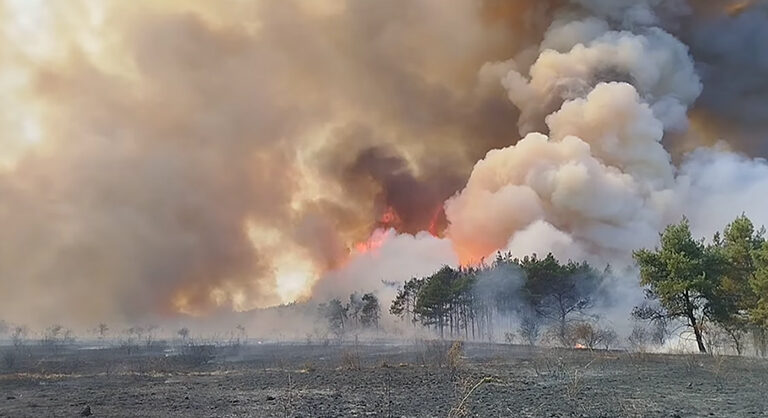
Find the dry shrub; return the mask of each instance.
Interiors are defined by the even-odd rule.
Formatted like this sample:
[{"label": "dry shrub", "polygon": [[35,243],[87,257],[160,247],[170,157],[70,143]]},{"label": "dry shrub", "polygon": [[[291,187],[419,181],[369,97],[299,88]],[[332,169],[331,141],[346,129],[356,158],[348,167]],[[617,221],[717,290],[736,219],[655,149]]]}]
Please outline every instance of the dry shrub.
[{"label": "dry shrub", "polygon": [[452,342],[440,340],[433,341],[423,341],[422,365],[427,366],[431,365],[440,368],[447,368],[451,373],[452,378],[455,378],[458,372],[463,365],[464,361],[464,349],[463,342],[457,341]]},{"label": "dry shrub", "polygon": [[466,386],[464,391],[458,396],[459,401],[448,413],[448,418],[469,416],[469,412],[468,408],[470,399],[477,390],[484,385],[497,382],[495,378],[487,376],[472,384]]},{"label": "dry shrub", "polygon": [[346,350],[342,352],[340,360],[340,365],[342,369],[351,370],[361,370],[362,368],[359,354],[355,351],[350,350]]},{"label": "dry shrub", "polygon": [[534,358],[532,363],[535,374],[539,377],[545,377],[559,379],[565,378],[568,374],[568,370],[566,364],[566,360],[562,352],[554,349],[545,349]]},{"label": "dry shrub", "polygon": [[216,347],[212,345],[200,345],[185,345],[182,349],[180,355],[178,356],[178,360],[182,365],[192,367],[198,367],[206,364],[215,358]]},{"label": "dry shrub", "polygon": [[710,367],[710,371],[713,376],[716,387],[717,386],[718,390],[722,390],[730,374],[730,370],[725,363],[726,363],[726,356],[722,355],[712,355],[712,363]]},{"label": "dry shrub", "polygon": [[463,343],[460,341],[456,341],[455,340],[446,354],[446,360],[445,362],[449,369],[453,372],[457,371],[463,363]]},{"label": "dry shrub", "polygon": [[579,344],[591,350],[602,347],[607,350],[617,341],[617,334],[612,329],[588,322],[580,322],[571,326],[569,330],[570,338],[575,344]]},{"label": "dry shrub", "polygon": [[640,325],[636,325],[628,337],[627,340],[632,351],[638,353],[643,353],[647,351],[649,343],[651,338],[648,331],[645,327]]},{"label": "dry shrub", "polygon": [[703,356],[697,353],[688,352],[690,353],[683,354],[682,356],[684,360],[684,364],[685,368],[688,373],[692,373],[703,368],[704,367],[703,360]]},{"label": "dry shrub", "polygon": [[421,360],[423,366],[433,365],[442,368],[444,365],[447,353],[450,348],[447,342],[440,340],[435,340],[431,341],[427,340],[428,341],[422,341]]},{"label": "dry shrub", "polygon": [[583,385],[584,377],[596,359],[590,360],[590,362],[583,366],[575,366],[567,371],[566,376],[567,381],[566,392],[569,399],[576,399],[583,390],[584,386]]},{"label": "dry shrub", "polygon": [[522,317],[519,328],[519,333],[522,340],[526,343],[531,346],[536,345],[539,339],[541,331],[541,326],[540,321],[535,315],[531,314],[527,314]]},{"label": "dry shrub", "polygon": [[313,362],[309,361],[305,362],[301,369],[301,373],[309,373],[313,372],[317,369],[316,368]]}]

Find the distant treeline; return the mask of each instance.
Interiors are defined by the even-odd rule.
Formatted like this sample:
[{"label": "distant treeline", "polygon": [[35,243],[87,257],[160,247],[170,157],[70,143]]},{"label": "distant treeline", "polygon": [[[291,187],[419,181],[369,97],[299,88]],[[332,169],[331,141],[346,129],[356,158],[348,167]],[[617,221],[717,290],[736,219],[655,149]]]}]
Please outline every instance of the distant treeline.
[{"label": "distant treeline", "polygon": [[[610,300],[610,286],[602,286],[612,273],[611,268],[597,269],[586,262],[560,262],[551,254],[541,258],[534,254],[520,259],[500,252],[491,264],[468,268],[443,267],[430,276],[408,280],[401,286],[389,312],[414,324],[434,329],[443,337],[448,336],[483,339],[493,334],[495,318],[514,316],[518,322],[518,336],[525,342],[536,343],[545,329],[547,337],[564,345],[571,345],[579,341],[608,344],[617,339],[612,330],[599,326],[593,306]],[[653,335],[657,343],[663,343],[668,325],[683,325],[693,332],[699,351],[704,352],[710,347],[729,345],[739,354],[743,352],[749,337],[757,354],[765,356],[768,337],[768,246],[764,228],[756,229],[748,218],[742,214],[709,241],[693,238],[687,218],[662,232],[659,248],[636,251],[633,255],[640,270],[640,282],[646,292],[646,302],[634,309],[632,315],[636,320],[649,322],[654,328]],[[634,330],[629,342],[641,340],[643,333]]]},{"label": "distant treeline", "polygon": [[390,308],[390,313],[418,324],[436,329],[442,337],[446,335],[477,339],[493,336],[495,318],[502,315],[514,314],[521,318],[520,333],[523,339],[532,342],[538,340],[541,326],[547,323],[554,324],[554,337],[565,343],[572,319],[586,315],[596,300],[601,297],[599,290],[607,271],[598,271],[586,262],[577,263],[572,261],[562,264],[551,253],[542,259],[535,255],[521,259],[499,253],[493,263],[477,267],[456,269],[446,266],[429,277],[409,279],[400,289]]}]

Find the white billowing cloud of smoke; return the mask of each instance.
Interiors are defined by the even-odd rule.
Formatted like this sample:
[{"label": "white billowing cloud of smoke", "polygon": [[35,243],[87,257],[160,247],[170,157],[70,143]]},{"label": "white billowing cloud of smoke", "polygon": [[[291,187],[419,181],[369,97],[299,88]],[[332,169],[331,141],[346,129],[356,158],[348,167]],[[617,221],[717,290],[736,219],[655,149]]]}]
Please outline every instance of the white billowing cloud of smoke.
[{"label": "white billowing cloud of smoke", "polygon": [[687,156],[680,168],[676,186],[675,195],[685,197],[681,204],[697,236],[712,237],[713,234],[742,213],[747,215],[757,226],[768,226],[768,199],[763,198],[768,195],[768,161],[759,158],[755,159],[731,152],[716,148],[700,148]]},{"label": "white billowing cloud of smoke", "polygon": [[543,220],[537,220],[523,229],[515,232],[504,249],[512,254],[521,255],[531,254],[544,255],[551,253],[560,260],[582,260],[588,258],[588,254],[578,245],[570,235],[558,229],[551,224]]},{"label": "white billowing cloud of smoke", "polygon": [[526,76],[516,71],[509,72],[503,80],[511,101],[521,110],[520,129],[522,134],[542,129],[543,118],[560,108],[563,102],[584,96],[602,81],[613,81],[617,79],[631,83],[655,112],[667,130],[684,130],[687,122],[685,111],[697,98],[702,88],[686,46],[669,34],[657,28],[645,29],[641,35],[625,31],[610,31],[606,22],[596,18],[568,22],[556,21],[548,31],[542,44],[543,49]]},{"label": "white billowing cloud of smoke", "polygon": [[342,267],[329,273],[317,283],[312,293],[315,299],[322,302],[331,298],[339,298],[344,299],[354,292],[361,293],[376,291],[380,299],[382,307],[386,311],[394,298],[395,288],[387,285],[383,282],[401,283],[414,277],[422,277],[430,275],[445,265],[457,266],[458,262],[450,240],[435,237],[426,232],[414,235],[398,234],[393,230],[376,230],[372,237],[374,248],[364,251],[356,250]]},{"label": "white billowing cloud of smoke", "polygon": [[[768,178],[768,166],[764,160],[746,158],[717,147],[701,149],[687,155],[677,168],[661,143],[666,134],[684,133],[688,127],[687,112],[702,92],[702,85],[687,47],[672,35],[655,26],[658,21],[653,14],[638,20],[641,11],[653,11],[661,2],[622,2],[578,1],[597,16],[585,17],[570,13],[560,14],[546,33],[538,57],[526,71],[524,65],[509,61],[503,65],[509,72],[501,79],[513,103],[521,110],[520,129],[525,136],[515,145],[491,151],[474,168],[464,189],[445,203],[449,224],[448,234],[463,261],[477,260],[503,248],[517,256],[551,251],[560,257],[630,265],[632,250],[656,245],[662,228],[687,214],[696,232],[709,236],[743,211],[753,216],[757,224],[765,224],[768,202],[755,196],[765,195]],[[640,296],[635,274],[626,273],[615,285]],[[615,31],[610,29],[617,20],[628,30]]]},{"label": "white billowing cloud of smoke", "polygon": [[[477,164],[464,190],[446,203],[446,213],[451,224],[448,232],[463,259],[483,257],[512,241],[519,251],[521,239],[513,236],[536,222],[547,222],[553,228],[567,234],[584,252],[609,259],[614,255],[629,253],[636,245],[653,244],[664,219],[664,212],[671,195],[665,186],[671,185],[672,169],[668,156],[661,147],[662,126],[631,85],[623,83],[601,83],[586,98],[570,101],[547,119],[553,135],[549,138],[539,133],[529,134],[514,146],[492,151]],[[561,234],[550,234],[556,242],[563,242]],[[640,150],[636,155],[621,151]]]}]

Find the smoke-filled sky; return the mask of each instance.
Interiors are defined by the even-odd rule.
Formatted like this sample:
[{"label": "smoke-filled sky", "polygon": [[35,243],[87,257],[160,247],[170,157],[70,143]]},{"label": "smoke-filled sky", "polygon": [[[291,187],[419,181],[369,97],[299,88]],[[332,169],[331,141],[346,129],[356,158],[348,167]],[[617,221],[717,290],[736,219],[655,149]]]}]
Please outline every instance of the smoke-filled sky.
[{"label": "smoke-filled sky", "polygon": [[673,0],[405,0],[239,0],[213,1],[0,0],[0,272],[0,319],[24,323],[136,321],[151,317],[236,311],[352,291],[428,272],[439,265],[475,262],[500,249],[523,255],[534,251],[607,262],[627,260],[632,249],[655,244],[659,230],[686,214],[700,234],[709,234],[743,211],[760,223],[768,223],[768,168],[762,157],[768,156],[768,5],[763,1]]}]

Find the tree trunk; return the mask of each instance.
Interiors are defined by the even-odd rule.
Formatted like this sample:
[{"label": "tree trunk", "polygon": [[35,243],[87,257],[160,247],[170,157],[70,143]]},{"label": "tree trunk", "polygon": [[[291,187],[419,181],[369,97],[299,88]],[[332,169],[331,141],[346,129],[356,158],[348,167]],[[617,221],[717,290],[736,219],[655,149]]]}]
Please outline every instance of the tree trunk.
[{"label": "tree trunk", "polygon": [[691,312],[688,313],[690,323],[694,331],[698,347],[700,353],[705,353],[707,352],[704,344],[702,334],[694,314]]},{"label": "tree trunk", "polygon": [[702,334],[698,323],[695,315],[694,308],[687,290],[684,294],[685,302],[686,316],[688,317],[690,326],[693,328],[698,347],[700,353],[705,353],[707,352],[704,344]]}]

